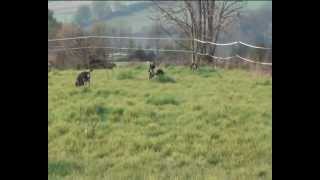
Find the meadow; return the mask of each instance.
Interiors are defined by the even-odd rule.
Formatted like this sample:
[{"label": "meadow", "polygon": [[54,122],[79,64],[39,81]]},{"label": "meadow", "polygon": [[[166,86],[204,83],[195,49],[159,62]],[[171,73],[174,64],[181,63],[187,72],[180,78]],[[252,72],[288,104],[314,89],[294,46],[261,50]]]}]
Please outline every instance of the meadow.
[{"label": "meadow", "polygon": [[169,66],[165,68],[166,76],[148,81],[147,66],[142,65],[127,67],[119,67],[112,70],[96,70],[92,72],[91,86],[78,88],[74,87],[75,79],[79,71],[73,70],[54,70],[48,73],[48,180],[61,180],[128,179],[147,180],[177,179],[186,180],[190,179],[209,180],[243,180],[272,179],[272,77],[264,75],[258,75],[242,70],[227,70],[202,67],[196,72],[192,72],[189,68]]}]

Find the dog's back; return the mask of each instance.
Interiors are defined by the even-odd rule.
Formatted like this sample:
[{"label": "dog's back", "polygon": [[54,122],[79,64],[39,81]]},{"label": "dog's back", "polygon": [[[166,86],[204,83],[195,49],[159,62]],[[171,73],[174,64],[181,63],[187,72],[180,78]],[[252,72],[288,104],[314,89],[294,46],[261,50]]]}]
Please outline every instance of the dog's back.
[{"label": "dog's back", "polygon": [[164,75],[164,71],[161,69],[157,69],[156,73],[157,77],[159,75]]}]

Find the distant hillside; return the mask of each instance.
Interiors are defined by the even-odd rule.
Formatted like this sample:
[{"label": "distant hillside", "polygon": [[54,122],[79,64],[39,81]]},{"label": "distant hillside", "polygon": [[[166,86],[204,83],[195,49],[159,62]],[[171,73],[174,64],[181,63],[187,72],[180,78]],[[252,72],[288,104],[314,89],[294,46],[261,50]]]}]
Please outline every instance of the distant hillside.
[{"label": "distant hillside", "polygon": [[[48,8],[54,11],[55,15],[55,16],[58,20],[62,21],[66,20],[67,21],[72,21],[72,19],[77,9],[78,8],[83,5],[87,5],[91,6],[93,2],[89,1],[57,1],[51,2],[53,1],[49,2],[48,3]],[[111,15],[110,19],[119,15],[130,15],[130,12],[137,11],[139,11],[145,8],[152,3],[148,1],[146,2],[139,2],[141,1],[134,2],[130,2],[132,1],[126,2],[124,1],[120,3],[126,4],[126,8],[118,11],[114,11]],[[107,1],[107,3],[111,8],[114,5],[112,1]]]},{"label": "distant hillside", "polygon": [[[268,34],[272,34],[272,1],[246,1],[246,7],[242,11],[242,15],[239,21],[240,27],[235,24],[232,33],[224,35],[222,33],[219,38],[221,42],[240,40],[246,42],[254,43],[262,42],[267,43],[264,45],[272,45],[272,35],[268,37]],[[99,22],[104,22],[109,30],[114,30],[109,32],[114,35],[118,35],[121,29],[132,33],[137,36],[145,36],[149,29],[153,25],[154,21],[149,18],[158,12],[152,8],[152,1],[120,1],[123,3],[128,3],[123,9],[113,12],[104,18]],[[54,15],[60,22],[72,22],[74,14],[79,6],[84,5],[91,5],[92,2],[88,1],[55,1],[48,4],[48,7],[54,11]],[[93,23],[91,22],[85,25],[85,29],[89,29]],[[179,1],[167,1],[166,3],[174,3]],[[107,1],[111,7],[112,5],[113,1]]]},{"label": "distant hillside", "polygon": [[[144,22],[148,21],[147,24],[151,23],[147,20],[149,20],[148,15],[152,14],[151,13],[149,8],[152,6],[152,2],[138,2],[140,3],[135,3],[127,6],[126,8],[116,11],[113,12],[101,20],[99,21],[105,22],[109,25],[113,26],[117,25],[118,22],[120,26],[121,25],[125,25],[123,24],[126,23],[126,25],[134,26],[132,27],[135,31],[138,23],[139,27],[142,24],[138,22]],[[87,28],[91,26],[93,22],[89,22],[85,27]]]},{"label": "distant hillside", "polygon": [[[152,1],[120,1],[128,6],[124,9],[117,11],[113,12],[101,21],[106,23],[108,27],[114,28],[121,27],[131,28],[135,32],[140,31],[143,26],[147,27],[154,23],[148,18],[153,14],[151,6],[152,6]],[[73,17],[78,7],[82,5],[91,5],[92,1],[48,1],[48,8],[54,11],[54,15],[58,21],[65,22],[69,22],[73,21]],[[272,1],[247,1],[247,8],[245,8],[243,12],[245,13],[249,11],[258,9],[261,7],[272,6]],[[112,7],[113,3],[111,0],[106,2]],[[88,23],[85,28],[89,28],[93,23]],[[174,3],[173,1],[169,3]]]}]

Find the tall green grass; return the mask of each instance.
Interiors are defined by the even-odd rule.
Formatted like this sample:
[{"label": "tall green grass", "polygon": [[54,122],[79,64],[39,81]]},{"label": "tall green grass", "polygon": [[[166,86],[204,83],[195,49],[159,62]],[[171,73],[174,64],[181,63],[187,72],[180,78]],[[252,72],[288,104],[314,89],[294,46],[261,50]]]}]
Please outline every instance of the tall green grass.
[{"label": "tall green grass", "polygon": [[59,71],[53,71],[48,74],[48,161],[48,179],[68,180],[73,179],[173,179],[237,179],[241,180],[262,179],[272,179],[272,145],[271,141],[272,133],[272,78],[265,76],[256,76],[248,72],[240,70],[214,70],[205,68],[193,73],[189,68],[179,67],[172,67],[165,69],[166,76],[174,79],[174,83],[166,83],[156,80],[148,80],[147,66],[116,68],[113,72],[102,70],[93,71],[91,88],[75,88],[74,82],[78,72],[73,70]]}]

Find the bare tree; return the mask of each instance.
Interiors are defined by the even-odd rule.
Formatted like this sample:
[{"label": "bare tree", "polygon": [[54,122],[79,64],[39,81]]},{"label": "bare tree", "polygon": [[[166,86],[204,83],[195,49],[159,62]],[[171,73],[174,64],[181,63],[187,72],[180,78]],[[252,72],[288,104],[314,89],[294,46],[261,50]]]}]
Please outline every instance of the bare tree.
[{"label": "bare tree", "polygon": [[[81,39],[74,39],[62,41],[59,41],[53,45],[61,47],[64,51],[59,52],[58,55],[60,64],[65,67],[68,66],[73,67],[80,67],[89,68],[91,59],[105,60],[108,58],[109,50],[104,49],[103,47],[107,46],[108,43],[106,39],[99,39],[95,38],[93,39],[83,38]],[[89,33],[82,30],[80,26],[72,24],[64,24],[60,30],[57,35],[58,38],[67,38],[72,37],[89,35]],[[105,35],[106,31],[104,24],[96,23],[92,28],[90,33],[97,35]]]},{"label": "bare tree", "polygon": [[[71,40],[59,41],[56,45],[62,47],[65,51],[58,53],[60,54],[59,58],[64,59],[59,61],[63,62],[63,66],[68,66],[66,65],[75,66],[82,66],[88,64],[88,58],[89,50],[83,47],[88,47],[88,45],[86,39],[73,39],[75,40]],[[63,38],[80,36],[84,36],[86,34],[81,30],[80,26],[72,24],[63,24],[62,28],[60,30],[57,34],[58,39],[59,38]],[[73,50],[69,48],[78,48],[80,49]]]},{"label": "bare tree", "polygon": [[[241,10],[242,9],[244,4],[238,1],[218,1],[215,6],[218,13],[215,13],[216,16],[214,16],[215,19],[213,20],[214,32],[213,34],[209,34],[209,38],[214,42],[218,42],[219,38],[219,34],[223,31],[226,31],[228,26],[236,20],[239,15],[239,10]],[[214,55],[215,54],[216,46],[214,46],[210,53],[210,54]]]},{"label": "bare tree", "polygon": [[[89,49],[89,53],[90,57],[96,59],[105,61],[107,60],[110,53],[110,50],[108,49],[98,48],[96,49],[92,48],[94,49]],[[98,23],[98,22],[94,24],[91,30],[91,34],[93,34],[99,36],[105,36],[107,31],[106,27],[104,23]],[[89,47],[103,47],[107,46],[108,42],[107,39],[104,39],[97,38],[93,39],[88,39],[88,43],[87,41]],[[93,59],[88,59],[91,60]]]},{"label": "bare tree", "polygon": [[[166,25],[174,25],[179,28],[181,33],[186,37],[192,39],[196,39],[217,42],[219,38],[220,33],[227,30],[226,26],[227,28],[235,20],[238,15],[244,4],[239,1],[217,1],[205,0],[191,1],[186,0],[179,2],[170,2],[165,3],[160,1],[153,1],[156,8],[160,10],[161,16],[156,19]],[[194,52],[192,58],[192,63],[199,63],[199,59],[195,53],[197,52],[206,53],[206,46],[199,42],[191,41],[189,47]],[[216,46],[209,48],[210,56],[215,54]]]},{"label": "bare tree", "polygon": [[[176,27],[177,29],[183,37],[188,37],[193,39],[195,36],[194,20],[194,16],[189,17],[193,12],[189,5],[190,5],[188,1],[167,2],[157,1],[153,1],[154,3],[154,7],[160,11],[160,15],[155,15],[157,16],[152,18],[160,23],[160,25],[161,29],[168,35],[172,37],[173,37],[173,35],[170,31],[169,27]],[[174,41],[178,44],[186,49],[190,49],[194,51],[195,47],[195,45],[193,41],[189,42],[187,45],[178,41]],[[195,57],[194,53],[192,57],[192,62],[194,62]]]}]

